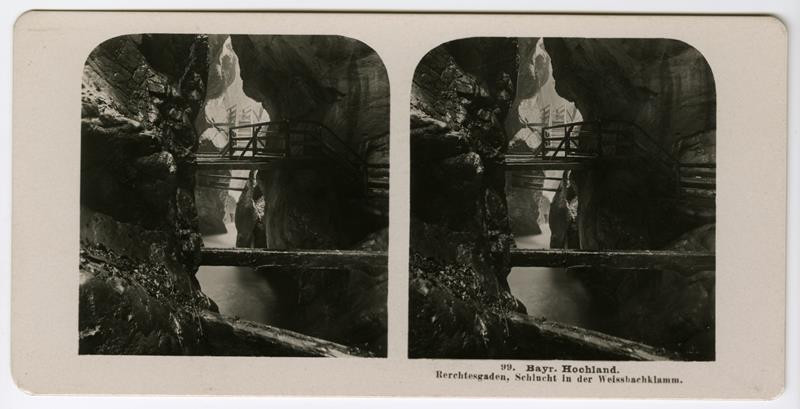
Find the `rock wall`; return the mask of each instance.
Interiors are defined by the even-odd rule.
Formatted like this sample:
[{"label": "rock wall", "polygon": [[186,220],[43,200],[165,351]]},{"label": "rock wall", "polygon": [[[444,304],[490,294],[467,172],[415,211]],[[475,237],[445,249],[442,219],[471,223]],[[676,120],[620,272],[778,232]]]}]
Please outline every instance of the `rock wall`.
[{"label": "rock wall", "polygon": [[[255,36],[233,35],[231,41],[239,63],[244,92],[251,98],[261,103],[271,120],[305,120],[318,122],[329,128],[349,147],[370,163],[387,164],[389,144],[389,86],[387,74],[380,57],[370,48],[359,41],[339,36]],[[377,216],[367,210],[374,205],[364,193],[363,180],[356,178],[330,158],[321,158],[311,166],[299,168],[287,162],[257,172],[253,192],[260,192],[263,198],[263,211],[256,211],[250,198],[243,193],[237,208],[237,226],[252,232],[254,243],[262,235],[264,247],[274,249],[359,249],[369,237],[384,234],[389,222],[385,216]],[[386,353],[386,270],[367,280],[363,273],[349,268],[332,272],[293,272],[298,293],[298,329],[349,345],[358,345],[378,355]],[[386,240],[377,240],[373,250],[386,250]],[[249,221],[247,214],[260,217]]]},{"label": "rock wall", "polygon": [[[228,119],[215,118],[207,112],[213,110],[208,105],[223,95],[228,88],[234,83],[237,70],[238,61],[232,56],[223,52],[228,35],[208,35],[209,63],[206,92],[202,107],[195,117],[194,126],[199,139],[198,152],[211,153],[219,153],[227,140],[222,130],[213,127],[215,121],[223,122]],[[199,229],[202,234],[222,234],[228,230],[225,226],[227,191],[205,188],[198,186],[195,190],[195,198],[199,219]],[[197,172],[198,181],[202,181],[208,175],[228,175],[232,172],[226,170],[215,170]],[[208,181],[221,181],[218,179],[208,179]]]},{"label": "rock wall", "polygon": [[[519,68],[517,76],[515,97],[504,124],[507,134],[511,137],[508,150],[509,154],[542,154],[542,137],[540,127],[544,124],[560,122],[576,122],[582,119],[580,112],[576,111],[574,105],[557,94],[552,76],[551,60],[544,47],[542,39],[535,37],[517,39]],[[524,189],[519,186],[536,181],[547,188],[554,189],[560,187],[557,179],[565,172],[556,170],[517,170],[509,174],[506,192],[510,213],[510,221],[515,236],[537,234],[541,233],[538,225],[548,223],[550,201],[537,189]],[[533,179],[533,177],[545,177],[554,178],[549,180]],[[565,223],[565,220],[555,220],[554,224]],[[539,212],[539,208],[545,208],[545,212]],[[553,215],[557,217],[562,213],[557,212]]]},{"label": "rock wall", "polygon": [[[605,332],[679,353],[685,360],[713,360],[715,356],[715,271],[703,269],[685,269],[667,268],[632,270],[608,269],[593,267],[574,267],[569,270],[580,276],[593,296],[599,321],[595,323],[597,328]],[[713,251],[715,228],[712,223],[687,232],[665,249],[689,251]]]},{"label": "rock wall", "polygon": [[198,215],[199,231],[202,234],[222,234],[226,232],[225,220],[227,216],[225,207],[227,199],[229,195],[225,190],[197,187],[195,191],[195,201]]},{"label": "rock wall", "polygon": [[570,177],[570,172],[564,172],[562,180],[550,206],[548,222],[551,229],[551,233],[550,248],[576,249],[580,249],[578,226],[578,199],[574,181]]},{"label": "rock wall", "polygon": [[[547,38],[543,41],[551,59],[557,93],[575,103],[586,120],[609,119],[629,121],[642,127],[654,142],[682,162],[715,162],[716,96],[713,73],[702,55],[690,45],[676,40],[654,39],[579,39]],[[674,191],[664,185],[666,180],[675,180],[661,168],[655,168],[656,151],[638,161],[617,166],[610,163],[603,167],[605,171],[576,177],[580,208],[579,224],[581,247],[587,249],[660,248],[685,232],[708,222],[687,217],[679,212]]]},{"label": "rock wall", "polygon": [[80,265],[79,352],[90,354],[197,354],[204,349],[202,332],[196,311],[200,308],[217,308],[201,292],[194,275],[198,265],[201,242],[194,202],[194,152],[198,144],[193,122],[204,98],[208,64],[208,38],[195,35],[131,35],[111,39],[97,46],[87,59],[83,74],[81,101],[81,252]]},{"label": "rock wall", "polygon": [[[314,120],[329,128],[352,149],[371,163],[388,163],[389,89],[387,74],[379,56],[370,48],[359,41],[339,36],[242,36],[232,35],[231,40],[238,59],[245,93],[263,105],[272,120]],[[372,232],[388,226],[387,220],[376,220],[363,211],[367,200],[360,189],[362,181],[354,179],[334,162],[321,159],[317,166],[298,170],[278,165],[274,170],[263,170],[258,173],[259,183],[267,200],[264,224],[268,227],[266,240],[270,248],[317,248],[328,246],[343,248],[354,245]],[[350,229],[351,234],[340,234]],[[339,226],[352,226],[343,230]]]},{"label": "rock wall", "polygon": [[[715,163],[716,96],[713,75],[707,62],[696,49],[680,41],[656,39],[548,39],[543,40],[552,61],[556,90],[564,97],[575,102],[586,120],[611,119],[628,121],[639,125],[652,140],[676,160],[686,162]],[[561,225],[553,225],[553,246],[570,247],[576,244],[583,249],[680,249],[692,251],[713,251],[713,220],[701,219],[682,212],[681,206],[696,206],[697,202],[685,203],[674,188],[675,176],[662,166],[654,166],[660,155],[655,149],[633,158],[600,160],[591,171],[573,171],[570,179],[578,205],[577,218]],[[607,322],[603,324],[607,332],[679,352],[687,359],[714,359],[714,271],[677,271],[661,268],[636,272],[588,267],[572,268],[582,274]],[[553,204],[550,215],[567,211],[571,192],[567,188]],[[573,238],[572,229],[576,225],[578,243],[570,244],[555,237]]]},{"label": "rock wall", "polygon": [[514,96],[513,80],[517,71],[516,39],[500,38],[454,40],[434,49],[421,60],[415,72],[411,97],[411,221],[409,335],[410,357],[482,357],[496,355],[508,349],[506,327],[499,314],[522,307],[509,293],[506,278],[510,270],[508,252],[512,242],[505,196],[505,176],[502,163],[508,140],[503,124]]},{"label": "rock wall", "polygon": [[368,46],[356,40],[339,36],[252,36],[232,35],[232,43],[239,60],[245,93],[252,98],[261,102],[272,120],[299,119],[319,121],[327,126],[371,162],[388,163],[389,111],[389,86],[387,74],[380,57]]}]

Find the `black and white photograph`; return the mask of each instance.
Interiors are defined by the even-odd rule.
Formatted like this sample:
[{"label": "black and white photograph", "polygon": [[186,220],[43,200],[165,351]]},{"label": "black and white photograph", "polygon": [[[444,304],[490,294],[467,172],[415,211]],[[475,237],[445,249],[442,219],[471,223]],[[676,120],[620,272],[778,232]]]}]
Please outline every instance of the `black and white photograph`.
[{"label": "black and white photograph", "polygon": [[338,357],[385,357],[387,348],[387,273],[389,166],[389,81],[381,57],[365,43],[341,35],[131,34],[110,39],[97,46],[86,59],[81,86],[79,353],[107,355],[212,355]]},{"label": "black and white photograph", "polygon": [[594,403],[616,408],[629,402],[728,401],[781,402],[790,390],[797,299],[791,275],[800,258],[792,250],[792,170],[793,98],[789,25],[778,16],[596,12],[431,11],[213,10],[41,10],[21,14],[13,25],[11,140],[10,278],[7,373],[14,392],[60,407],[53,397],[99,397],[104,406],[117,398],[190,397],[189,405],[220,397],[258,405],[262,398],[279,401],[397,398],[451,400],[455,404],[565,402]]},{"label": "black and white photograph", "polygon": [[628,361],[714,361],[715,355],[716,91],[714,76],[704,56],[688,43],[672,39],[556,38],[474,37],[447,42],[430,51],[415,68],[411,96],[410,177],[409,358],[621,360]]}]

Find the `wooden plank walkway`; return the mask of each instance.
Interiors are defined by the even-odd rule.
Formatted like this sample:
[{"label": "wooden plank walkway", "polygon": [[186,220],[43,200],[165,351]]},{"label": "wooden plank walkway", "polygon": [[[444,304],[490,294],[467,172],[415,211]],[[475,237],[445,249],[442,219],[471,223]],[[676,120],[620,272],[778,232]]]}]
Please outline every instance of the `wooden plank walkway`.
[{"label": "wooden plank walkway", "polygon": [[198,170],[233,170],[237,169],[244,170],[255,170],[267,168],[275,163],[279,160],[284,158],[272,158],[266,157],[247,159],[233,159],[221,158],[217,158],[197,158],[196,166]]},{"label": "wooden plank walkway", "polygon": [[388,267],[388,257],[385,251],[333,250],[275,250],[244,248],[202,248],[200,265],[217,266],[284,267],[288,267],[300,269],[356,269],[374,272],[385,271]]},{"label": "wooden plank walkway", "polygon": [[583,265],[590,266],[600,266],[618,268],[646,268],[660,266],[691,266],[693,270],[704,269],[713,269],[715,265],[715,253],[711,252],[650,251],[649,250],[595,251],[552,249],[511,249],[511,266],[526,267],[566,267]]},{"label": "wooden plank walkway", "polygon": [[584,169],[588,168],[590,164],[588,159],[571,158],[555,159],[543,159],[538,155],[506,155],[505,160],[505,167],[507,171],[526,170],[567,170]]}]

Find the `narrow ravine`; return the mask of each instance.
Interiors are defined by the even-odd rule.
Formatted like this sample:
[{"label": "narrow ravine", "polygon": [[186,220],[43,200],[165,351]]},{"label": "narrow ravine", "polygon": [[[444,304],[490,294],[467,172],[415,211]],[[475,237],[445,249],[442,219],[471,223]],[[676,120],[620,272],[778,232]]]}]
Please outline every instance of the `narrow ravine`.
[{"label": "narrow ravine", "polygon": [[[527,314],[536,317],[543,317],[547,319],[590,329],[594,328],[591,310],[591,300],[587,290],[578,278],[561,268],[537,267],[513,267],[507,279],[512,294],[524,304],[527,309]],[[525,236],[514,238],[518,248],[539,249],[549,248],[551,232],[547,224],[540,225],[542,233],[537,235]]]},{"label": "narrow ravine", "polygon": [[[279,326],[284,323],[286,316],[279,293],[268,279],[251,268],[247,267],[215,266],[201,266],[196,275],[204,293],[212,299],[218,306],[221,314],[275,326]],[[203,240],[206,247],[235,247],[236,235],[236,229],[233,223],[226,224],[227,232],[223,234],[203,236]]]}]

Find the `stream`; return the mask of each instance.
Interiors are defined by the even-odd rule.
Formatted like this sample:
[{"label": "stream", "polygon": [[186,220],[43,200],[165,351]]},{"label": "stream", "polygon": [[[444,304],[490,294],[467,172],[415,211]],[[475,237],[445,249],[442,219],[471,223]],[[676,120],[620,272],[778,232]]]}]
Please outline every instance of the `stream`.
[{"label": "stream", "polygon": [[[201,266],[196,275],[203,292],[217,304],[221,314],[271,325],[280,326],[286,314],[282,310],[280,300],[276,290],[267,278],[248,267],[216,266]],[[236,237],[236,226],[232,223],[226,224],[227,233],[223,234],[202,236],[205,247],[222,247],[231,248],[235,247]]]},{"label": "stream", "polygon": [[[582,283],[573,275],[567,272],[562,268],[538,267],[513,267],[508,277],[508,281],[512,294],[526,306],[528,315],[545,318],[563,323],[589,328],[593,328],[591,316],[591,300],[588,292]],[[542,233],[537,235],[515,237],[516,247],[530,249],[545,249],[549,247],[551,233],[548,224],[540,224]]]}]

